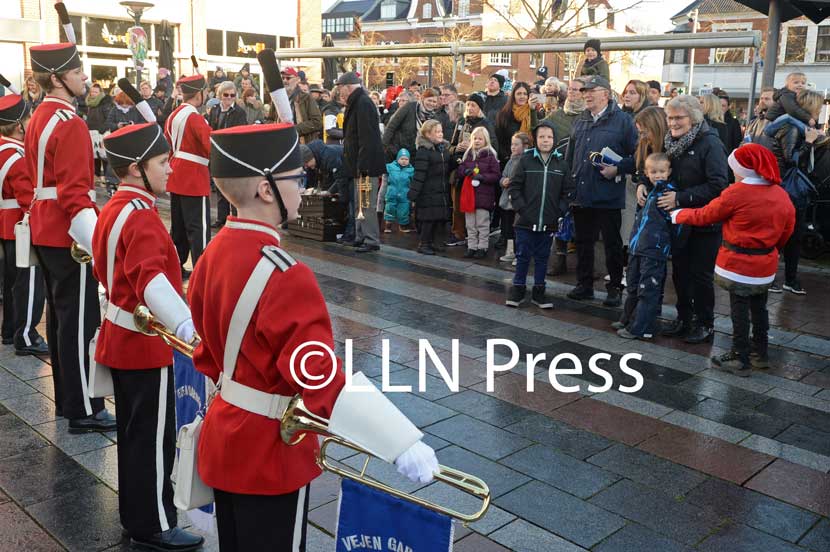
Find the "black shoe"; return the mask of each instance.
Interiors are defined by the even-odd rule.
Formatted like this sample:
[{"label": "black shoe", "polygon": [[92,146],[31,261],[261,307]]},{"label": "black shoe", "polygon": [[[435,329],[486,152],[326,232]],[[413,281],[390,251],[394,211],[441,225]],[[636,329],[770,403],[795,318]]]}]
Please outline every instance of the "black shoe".
[{"label": "black shoe", "polygon": [[446,246],[450,247],[467,245],[466,244],[467,242],[466,238],[458,238],[454,236],[453,236],[446,242]]},{"label": "black shoe", "polygon": [[131,539],[132,544],[141,548],[162,551],[175,551],[180,552],[193,551],[199,549],[204,542],[204,538],[200,536],[177,527],[174,527],[166,531],[152,535],[140,537],[132,536]]},{"label": "black shoe", "polygon": [[594,298],[594,290],[581,285],[578,285],[569,292],[568,291],[567,297],[574,300],[586,300]]},{"label": "black shoe", "polygon": [[522,286],[512,285],[508,293],[508,296],[505,302],[506,306],[519,307],[524,300],[526,293],[526,286]]},{"label": "black shoe", "polygon": [[380,245],[375,245],[363,244],[358,247],[354,250],[358,253],[375,252],[380,250]]},{"label": "black shoe", "polygon": [[3,337],[2,340],[2,344],[5,345],[9,345],[14,343],[14,341],[13,337],[7,338]]},{"label": "black shoe", "polygon": [[83,418],[71,419],[69,422],[69,433],[80,433],[91,432],[112,431],[116,430],[116,418],[109,413],[105,408],[97,413]]},{"label": "black shoe", "polygon": [[432,249],[437,252],[445,252],[446,248],[440,244],[434,243],[431,246]]},{"label": "black shoe", "polygon": [[41,338],[34,342],[29,346],[14,349],[17,356],[40,355],[45,355],[49,353],[48,344]]},{"label": "black shoe", "polygon": [[724,371],[732,373],[741,377],[747,377],[750,375],[751,369],[750,365],[742,361],[738,353],[734,351],[731,351],[719,356],[715,356],[711,357],[711,361],[714,366]]},{"label": "black shoe", "polygon": [[418,253],[426,255],[435,255],[435,252],[430,246],[426,245],[427,246],[419,246],[417,250]]},{"label": "black shoe", "polygon": [[798,281],[790,283],[785,283],[783,286],[783,290],[788,291],[794,294],[799,295],[806,295],[806,291],[803,289]]},{"label": "black shoe", "polygon": [[750,364],[753,369],[758,369],[762,370],[769,369],[770,367],[769,359],[767,354],[760,354],[756,352],[751,352],[749,358]]},{"label": "black shoe", "polygon": [[604,306],[613,307],[619,307],[621,304],[621,290],[615,287],[609,286],[607,292],[607,296],[603,303]]},{"label": "black shoe", "polygon": [[350,246],[354,246],[354,238],[352,237],[341,237],[336,240],[336,243],[343,245]]},{"label": "black shoe", "polygon": [[693,344],[709,343],[713,341],[714,335],[714,329],[700,324],[695,324],[686,336],[684,340],[686,343]]},{"label": "black shoe", "polygon": [[561,275],[567,273],[567,268],[566,255],[555,254],[555,260],[554,265],[551,271],[550,270],[551,275],[556,276]]},{"label": "black shoe", "polygon": [[466,258],[474,258],[476,255],[476,250],[474,249],[469,249],[469,248],[465,251],[464,256]]},{"label": "black shoe", "polygon": [[681,338],[686,336],[690,330],[690,323],[684,320],[674,320],[663,325],[661,331],[661,335],[668,337],[672,337]]},{"label": "black shoe", "polygon": [[768,289],[769,294],[770,293],[783,293],[783,290],[781,284],[777,282],[773,282]]},{"label": "black shoe", "polygon": [[487,250],[480,249],[475,251],[475,258],[478,259],[482,259],[486,257],[487,255]]},{"label": "black shoe", "polygon": [[534,285],[532,289],[531,300],[533,304],[542,309],[552,309],[553,305],[552,301],[547,297],[545,292],[547,288],[543,285]]}]

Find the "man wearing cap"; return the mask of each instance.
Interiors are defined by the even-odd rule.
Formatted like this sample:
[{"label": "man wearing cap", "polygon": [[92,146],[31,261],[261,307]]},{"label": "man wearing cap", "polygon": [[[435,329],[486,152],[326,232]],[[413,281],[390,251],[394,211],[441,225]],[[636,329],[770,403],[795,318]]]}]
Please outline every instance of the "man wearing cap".
[{"label": "man wearing cap", "polygon": [[[195,368],[220,384],[222,389],[209,408],[201,430],[198,454],[199,476],[214,492],[220,550],[227,551],[304,550],[310,482],[321,473],[317,465],[318,439],[312,434],[291,447],[280,438],[280,421],[290,398],[299,392],[308,410],[329,419],[332,432],[371,451],[388,462],[395,462],[399,471],[414,481],[429,483],[438,467],[433,450],[421,441],[422,433],[360,372],[352,378],[364,391],[345,389],[345,377],[339,361],[313,342],[334,348],[331,324],[324,299],[310,269],[283,249],[277,227],[296,218],[304,179],[298,136],[293,124],[244,126],[212,132],[211,171],[219,187],[238,209],[239,217],[230,217],[193,273],[188,292],[195,327],[202,339],[194,354]],[[304,370],[292,369],[294,352],[302,354]],[[329,381],[320,388],[320,378]]]},{"label": "man wearing cap", "polygon": [[498,113],[508,101],[508,96],[504,93],[502,89],[505,83],[505,79],[501,74],[493,73],[488,79],[484,93],[484,114],[487,119],[494,122]]},{"label": "man wearing cap", "polygon": [[55,390],[56,414],[69,419],[69,432],[108,431],[115,429],[115,419],[105,410],[103,399],[88,397],[89,344],[100,322],[100,308],[97,295],[97,284],[88,265],[75,262],[69,250],[74,241],[85,251],[90,251],[93,232],[97,219],[97,208],[94,201],[94,165],[92,145],[88,129],[73,107],[73,98],[84,93],[86,77],[76,46],[70,43],[33,46],[30,50],[34,78],[48,95],[33,115],[25,135],[26,166],[36,192],[28,215],[32,242],[44,274],[49,311],[48,338]]},{"label": "man wearing cap", "polygon": [[[572,182],[576,189],[576,199],[572,210],[576,232],[577,258],[577,285],[567,296],[572,299],[584,300],[593,298],[594,249],[599,233],[603,236],[606,265],[610,278],[605,306],[620,306],[623,269],[623,244],[621,234],[621,212],[625,205],[625,175],[634,173],[634,154],[638,139],[638,133],[631,118],[620,109],[610,96],[610,83],[603,76],[583,77],[582,93],[587,109],[574,122],[566,156]],[[621,158],[616,164],[595,159],[603,148],[608,148]]]},{"label": "man wearing cap", "polygon": [[355,211],[359,210],[361,196],[358,184],[360,177],[369,176],[372,184],[369,202],[369,215],[362,220],[355,220],[355,241],[356,251],[362,253],[380,250],[378,217],[375,216],[379,179],[385,173],[384,152],[379,129],[378,110],[363,88],[359,77],[353,71],[342,75],[337,82],[340,98],[345,98],[346,104],[343,127],[344,139],[344,171],[346,176],[354,179],[354,199]]},{"label": "man wearing cap", "polygon": [[171,197],[171,236],[178,252],[183,274],[187,275],[184,266],[189,254],[194,267],[210,239],[210,175],[208,170],[210,146],[210,127],[205,119],[197,110],[206,100],[204,76],[198,74],[180,79],[178,83],[182,91],[183,103],[170,114],[165,123],[165,135],[171,146],[172,153],[171,164],[173,172],[166,185]]},{"label": "man wearing cap", "polygon": [[193,341],[195,333],[189,309],[182,298],[182,280],[178,254],[155,207],[158,195],[163,194],[171,172],[168,144],[159,125],[150,122],[125,127],[107,136],[104,144],[110,164],[121,182],[117,191],[101,211],[92,241],[95,275],[105,288],[108,301],[105,319],[100,329],[95,350],[95,362],[110,369],[116,405],[120,521],[133,543],[156,550],[193,551],[202,545],[203,538],[178,528],[170,477],[175,456],[176,425],[172,350],[161,338],[143,335],[135,326],[132,313],[139,304],[147,305],[155,318],[186,342]]},{"label": "man wearing cap", "polygon": [[310,86],[309,90],[309,94],[312,100],[317,104],[318,108],[322,114],[323,109],[328,102],[325,101],[322,96],[323,90],[319,85],[315,84]]},{"label": "man wearing cap", "polygon": [[306,144],[319,138],[323,128],[322,116],[318,105],[312,100],[311,96],[300,89],[299,84],[301,79],[297,71],[291,67],[287,67],[282,72],[283,82],[290,101],[295,124],[299,135],[301,144]]},{"label": "man wearing cap", "polygon": [[16,355],[49,354],[48,346],[36,329],[43,313],[45,293],[42,273],[38,267],[18,268],[16,264],[16,253],[14,227],[23,217],[24,208],[27,212],[32,198],[32,186],[24,159],[24,135],[30,119],[29,106],[20,95],[12,94],[0,98],[0,185],[2,189],[2,198],[0,202],[0,238],[2,242],[4,256],[3,271],[3,307],[2,344],[14,344]]}]

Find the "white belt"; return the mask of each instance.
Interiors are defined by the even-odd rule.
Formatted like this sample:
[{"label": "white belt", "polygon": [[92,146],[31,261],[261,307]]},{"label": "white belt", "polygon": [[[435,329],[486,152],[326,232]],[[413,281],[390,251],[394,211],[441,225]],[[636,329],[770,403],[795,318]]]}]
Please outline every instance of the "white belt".
[{"label": "white belt", "polygon": [[174,154],[174,157],[186,160],[205,166],[209,166],[209,159],[204,157],[203,157],[183,151],[179,151]]},{"label": "white belt", "polygon": [[[44,187],[35,193],[36,200],[57,200],[57,187]],[[96,194],[95,190],[91,190],[87,193],[94,203],[96,200]]]},{"label": "white belt", "polygon": [[107,307],[105,319],[118,326],[127,330],[138,333],[141,333],[135,325],[133,314],[122,309],[110,302]]},{"label": "white belt", "polygon": [[226,402],[243,410],[264,416],[270,419],[281,419],[285,412],[292,397],[275,394],[269,394],[239,383],[228,377],[223,373],[220,385],[220,395]]},{"label": "white belt", "polygon": [[8,199],[6,200],[0,200],[0,210],[17,209],[21,208],[16,199]]}]

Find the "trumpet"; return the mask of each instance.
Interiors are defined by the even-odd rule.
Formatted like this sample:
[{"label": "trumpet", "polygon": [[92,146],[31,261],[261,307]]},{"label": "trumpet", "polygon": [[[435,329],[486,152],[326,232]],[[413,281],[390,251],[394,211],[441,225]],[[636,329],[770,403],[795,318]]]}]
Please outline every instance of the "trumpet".
[{"label": "trumpet", "polygon": [[363,211],[364,207],[367,211],[370,207],[372,187],[371,179],[368,175],[359,177],[358,186],[358,199],[359,209],[355,219],[360,220],[364,220],[365,218]]},{"label": "trumpet", "polygon": [[[329,421],[311,412],[306,408],[300,395],[296,395],[291,400],[281,420],[280,436],[287,445],[294,445],[302,441],[307,432],[314,432],[326,437],[321,444],[317,462],[322,469],[343,477],[354,480],[373,488],[419,505],[426,508],[460,520],[466,524],[481,519],[488,510],[491,498],[489,488],[483,480],[470,474],[439,464],[439,471],[434,475],[435,479],[482,500],[478,510],[472,513],[464,513],[449,507],[407,494],[390,486],[370,478],[366,474],[368,463],[374,455],[354,443],[333,435],[328,431]],[[360,472],[332,464],[326,455],[327,447],[332,444],[337,444],[367,456]]]},{"label": "trumpet", "polygon": [[198,336],[195,337],[193,342],[189,343],[177,337],[176,335],[157,320],[146,306],[139,304],[134,311],[133,318],[136,328],[143,334],[149,336],[159,336],[165,343],[181,353],[192,358],[196,346],[199,340]]},{"label": "trumpet", "polygon": [[71,256],[74,261],[80,264],[87,264],[91,262],[92,258],[91,254],[81,247],[77,242],[73,241],[71,246],[70,251]]}]

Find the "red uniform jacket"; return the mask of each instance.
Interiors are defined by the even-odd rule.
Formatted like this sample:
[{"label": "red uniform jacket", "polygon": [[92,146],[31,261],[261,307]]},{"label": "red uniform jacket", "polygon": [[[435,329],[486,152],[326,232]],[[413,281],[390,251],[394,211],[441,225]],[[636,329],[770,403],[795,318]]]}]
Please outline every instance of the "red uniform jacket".
[{"label": "red uniform jacket", "polygon": [[[289,360],[293,351],[304,342],[317,340],[333,348],[331,324],[325,302],[311,270],[300,262],[283,272],[277,269],[272,274],[243,338],[233,380],[264,392],[290,396],[302,392],[305,403],[312,412],[328,418],[346,379],[338,363],[334,378],[329,385],[319,390],[304,390],[292,379]],[[288,446],[280,439],[279,422],[226,403],[218,394],[208,409],[200,437],[198,462],[200,476],[207,485],[227,492],[270,495],[290,493],[305,485],[321,473],[314,459],[319,448],[316,436],[310,434],[297,445]],[[188,293],[194,325],[202,340],[195,352],[194,363],[197,369],[216,381],[222,371],[224,349],[231,317],[243,288],[254,268],[262,257],[261,247],[279,245],[279,239],[274,228],[258,222],[229,217],[225,227],[218,233],[204,253],[191,276]],[[330,374],[333,367],[329,358],[312,357],[304,364],[308,374]],[[261,230],[233,228],[239,222],[257,225]]]},{"label": "red uniform jacket", "polygon": [[92,145],[88,129],[84,121],[75,114],[72,104],[56,97],[48,96],[34,112],[25,135],[26,165],[33,189],[37,185],[40,138],[55,113],[60,110],[62,116],[44,147],[43,184],[45,188],[57,188],[57,199],[39,200],[32,204],[30,222],[33,245],[69,248],[73,240],[68,233],[71,221],[79,211],[88,208],[98,209],[88,193],[94,192],[94,165]]},{"label": "red uniform jacket", "polygon": [[[173,139],[173,128],[177,115],[184,109],[194,109],[188,104],[182,104],[168,117],[165,123],[165,136],[171,145],[171,165],[173,172],[169,177],[167,185],[167,191],[181,195],[194,196],[210,196],[210,175],[207,161],[210,156],[210,135],[211,129],[204,117],[193,111],[186,119],[178,151]],[[200,162],[176,156],[180,152],[188,157],[193,156],[204,161]]]},{"label": "red uniform jacket", "polygon": [[779,250],[784,247],[794,229],[795,211],[789,196],[780,185],[762,184],[747,184],[740,181],[730,186],[702,209],[682,209],[671,212],[674,223],[702,226],[723,222],[723,240],[740,248],[755,249],[774,248],[767,255],[752,255],[735,252],[721,245],[716,262],[715,273],[726,279],[744,284],[759,285],[771,283],[774,279],[778,266]]},{"label": "red uniform jacket", "polygon": [[[144,291],[148,283],[160,273],[164,274],[177,292],[181,293],[182,287],[181,271],[176,250],[161,219],[153,206],[156,198],[143,189],[122,183],[113,197],[102,209],[93,236],[94,277],[107,288],[108,301],[131,314],[139,303],[145,304]],[[96,347],[95,360],[103,365],[119,369],[138,369],[159,368],[171,365],[173,358],[171,348],[158,337],[145,335],[122,328],[105,319],[102,323]],[[141,200],[152,208],[135,210],[128,217],[122,229],[116,249],[112,289],[107,286],[107,243],[113,226],[124,205],[135,199]]]},{"label": "red uniform jacket", "polygon": [[0,173],[6,168],[5,177],[2,182],[2,201],[16,200],[22,208],[16,208],[0,209],[0,239],[7,240],[14,240],[14,225],[23,218],[23,208],[27,209],[32,196],[31,182],[22,156],[24,143],[8,137],[0,137],[0,148],[6,145],[17,146],[0,151]]}]

